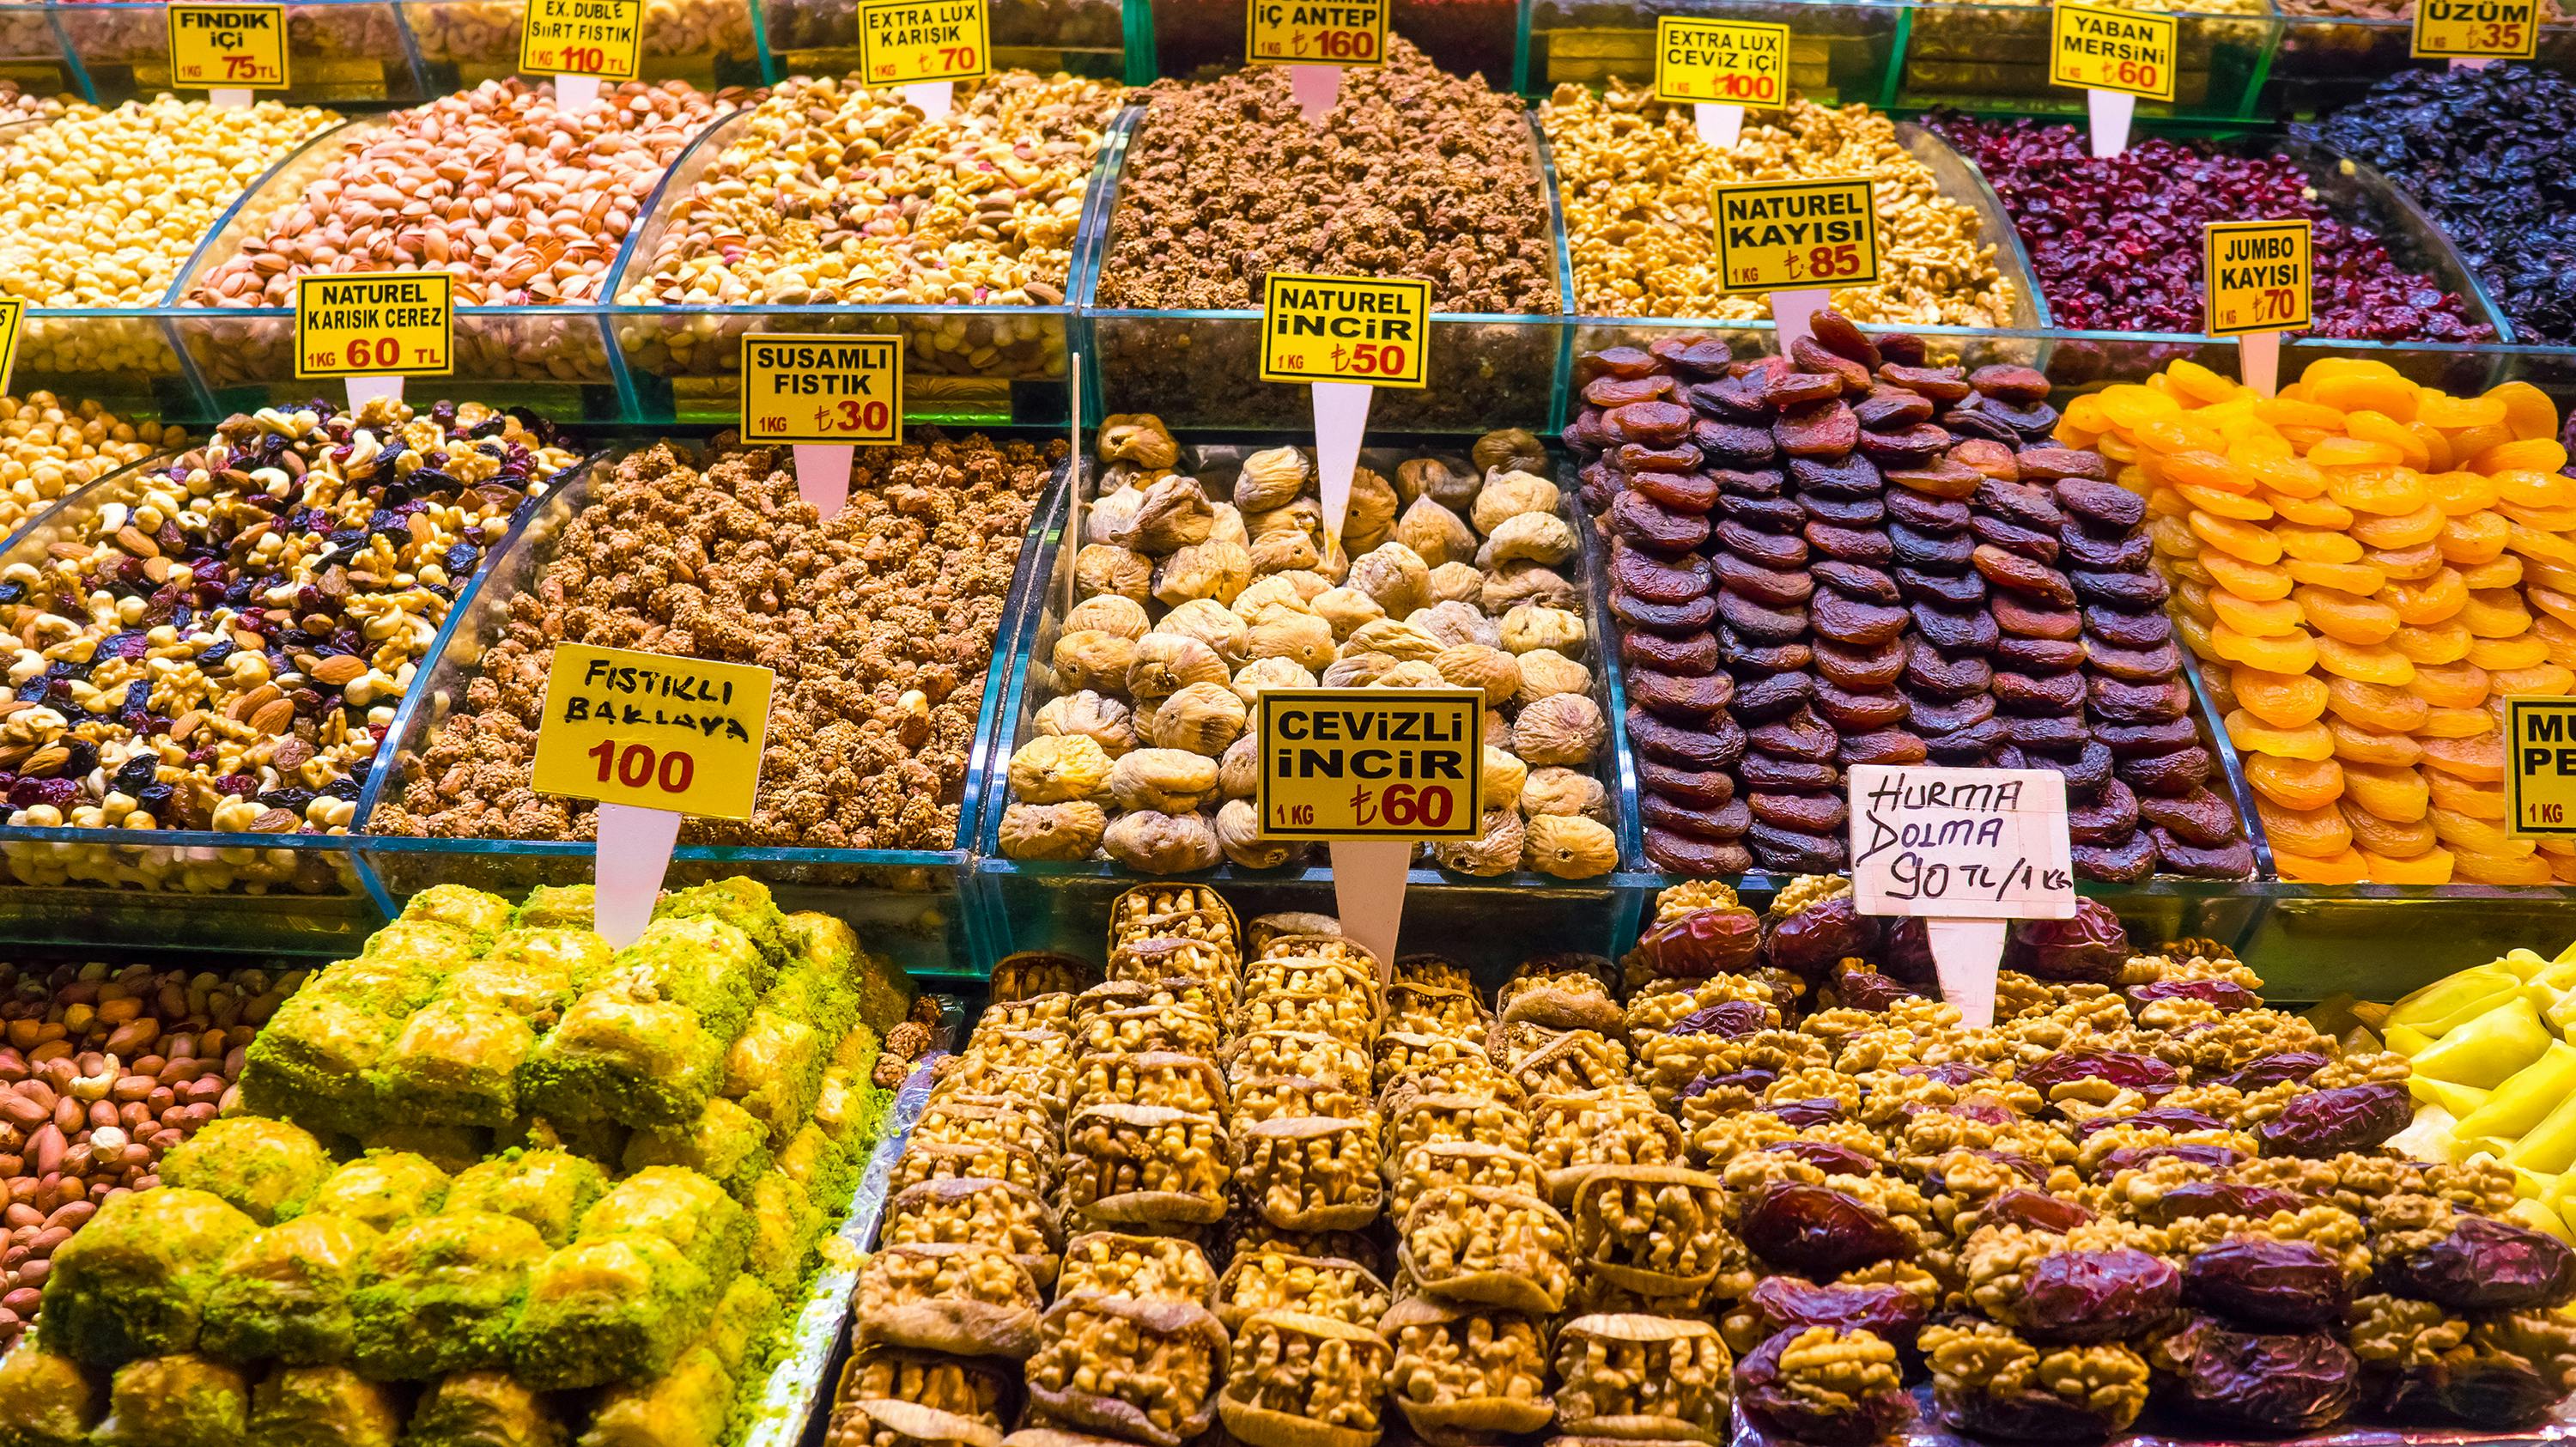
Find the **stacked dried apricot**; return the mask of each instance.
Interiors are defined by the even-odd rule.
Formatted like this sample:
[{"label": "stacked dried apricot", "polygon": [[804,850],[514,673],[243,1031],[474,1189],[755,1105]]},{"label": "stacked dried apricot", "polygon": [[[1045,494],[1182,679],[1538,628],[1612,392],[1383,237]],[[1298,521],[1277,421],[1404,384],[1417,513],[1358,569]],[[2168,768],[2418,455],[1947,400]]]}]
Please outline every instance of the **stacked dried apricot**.
[{"label": "stacked dried apricot", "polygon": [[2576,694],[2576,492],[2553,403],[2525,382],[2462,398],[2418,385],[2381,362],[2321,360],[2272,400],[2187,361],[2140,385],[2118,384],[2069,405],[2057,436],[2117,463],[2119,481],[2146,496],[2154,551],[2173,583],[2178,632],[2195,654],[2243,762],[2282,877],[2319,883],[2576,883],[2576,845],[2512,838],[2507,827],[2501,699]]}]

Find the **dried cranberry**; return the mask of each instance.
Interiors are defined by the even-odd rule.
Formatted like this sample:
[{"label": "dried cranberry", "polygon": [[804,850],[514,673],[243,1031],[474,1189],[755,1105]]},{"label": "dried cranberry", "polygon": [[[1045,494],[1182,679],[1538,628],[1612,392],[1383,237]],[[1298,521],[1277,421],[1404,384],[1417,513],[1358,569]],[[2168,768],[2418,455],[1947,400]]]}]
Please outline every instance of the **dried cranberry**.
[{"label": "dried cranberry", "polygon": [[1776,1329],[1824,1326],[1840,1330],[1865,1329],[1902,1345],[1912,1343],[1927,1317],[1922,1303],[1913,1293],[1894,1285],[1812,1284],[1795,1277],[1774,1275],[1758,1281],[1749,1300]]},{"label": "dried cranberry", "polygon": [[1821,1447],[1865,1447],[1892,1437],[1914,1419],[1913,1398],[1899,1386],[1872,1392],[1857,1400],[1833,1400],[1820,1394],[1794,1391],[1783,1379],[1781,1353],[1805,1328],[1791,1328],[1766,1339],[1736,1366],[1734,1400],[1752,1424],[1766,1432]]},{"label": "dried cranberry", "polygon": [[239,773],[220,777],[214,781],[213,787],[217,792],[236,797],[246,798],[255,794],[259,783],[255,776]]},{"label": "dried cranberry", "polygon": [[2063,920],[2022,920],[2013,925],[2003,965],[2041,980],[2106,983],[2117,979],[2130,954],[2125,928],[2114,913],[2094,899],[2078,899],[2075,914]]},{"label": "dried cranberry", "polygon": [[2000,1193],[1986,1203],[1983,1209],[1986,1222],[2014,1224],[2030,1229],[2062,1234],[2095,1219],[2095,1213],[2081,1204],[2040,1190],[2013,1188]]},{"label": "dried cranberry", "polygon": [[2257,1134],[2264,1155],[2326,1159],[2343,1152],[2372,1150],[2407,1125],[2413,1111],[2406,1087],[2392,1082],[2375,1082],[2299,1095],[2286,1104],[2279,1115],[2258,1127]]},{"label": "dried cranberry", "polygon": [[2180,1305],[2181,1276],[2169,1263],[2139,1250],[2121,1248],[2101,1251],[2061,1251],[2042,1256],[2024,1271],[2021,1291],[2012,1307],[2025,1334],[2038,1343],[2083,1344],[2122,1340],[2145,1335]]},{"label": "dried cranberry", "polygon": [[2202,1001],[2214,1005],[2226,1014],[2260,1007],[2263,1003],[2259,996],[2232,981],[2212,978],[2166,980],[2132,987],[2123,992],[2133,1005],[2141,1008],[2158,1000],[2183,999]]},{"label": "dried cranberry", "polygon": [[2242,1235],[2228,1237],[2196,1253],[2185,1265],[2182,1297],[2189,1305],[2256,1328],[2292,1331],[2333,1326],[2341,1320],[2349,1298],[2341,1265],[2322,1248],[2311,1242]]},{"label": "dried cranberry", "polygon": [[2018,1080],[2045,1094],[2058,1086],[2080,1080],[2099,1080],[2155,1098],[2177,1089],[2182,1081],[2174,1067],[2153,1057],[2134,1052],[2080,1049],[2060,1050],[2019,1071]]},{"label": "dried cranberry", "polygon": [[1882,1260],[1912,1257],[1914,1244],[1879,1211],[1847,1192],[1826,1186],[1795,1182],[1773,1182],[1766,1186],[1745,1218],[1740,1235],[1754,1252],[1775,1265],[1814,1276],[1829,1277]]},{"label": "dried cranberry", "polygon": [[2514,1310],[2554,1303],[2576,1290],[2576,1251],[2544,1232],[2491,1217],[2464,1215],[2454,1218],[2450,1232],[2426,1247],[2403,1255],[2382,1255],[2374,1279],[2387,1291],[2431,1301],[2456,1311]]},{"label": "dried cranberry", "polygon": [[2326,1333],[2262,1334],[2233,1331],[2206,1317],[2195,1317],[2164,1343],[2161,1351],[2177,1368],[2169,1380],[2175,1404],[2189,1417],[2221,1429],[2266,1433],[2315,1431],[2346,1416],[2357,1398],[2360,1363],[2343,1342]]}]

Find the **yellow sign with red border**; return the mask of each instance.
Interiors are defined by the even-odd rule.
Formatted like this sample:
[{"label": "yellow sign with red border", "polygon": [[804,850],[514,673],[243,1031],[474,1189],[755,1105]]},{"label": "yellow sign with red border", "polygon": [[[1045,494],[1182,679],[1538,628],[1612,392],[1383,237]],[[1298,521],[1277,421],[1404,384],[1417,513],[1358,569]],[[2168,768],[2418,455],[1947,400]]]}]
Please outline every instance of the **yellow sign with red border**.
[{"label": "yellow sign with red border", "polygon": [[746,444],[888,445],[902,440],[903,340],[893,335],[752,334],[743,336],[741,436]]},{"label": "yellow sign with red border", "polygon": [[1265,690],[1259,694],[1254,726],[1259,756],[1256,803],[1264,837],[1300,841],[1473,838],[1482,832],[1481,754],[1484,695],[1474,689],[1318,688]]},{"label": "yellow sign with red border", "polygon": [[749,819],[754,810],[774,676],[767,668],[560,642],[550,664],[531,781],[537,792],[717,818]]},{"label": "yellow sign with red border", "polygon": [[992,72],[988,0],[863,0],[858,9],[862,76],[871,87],[940,82],[961,82],[983,79]]},{"label": "yellow sign with red border", "polygon": [[16,355],[24,327],[27,304],[23,299],[0,299],[0,395],[7,395]]},{"label": "yellow sign with red border", "polygon": [[1385,65],[1389,0],[1247,0],[1246,62],[1250,64],[1297,64],[1373,68]]},{"label": "yellow sign with red border", "polygon": [[2174,101],[2179,52],[2177,19],[2173,16],[2062,1],[2053,7],[2051,42],[2051,82],[2059,86],[2119,92],[2167,103]]},{"label": "yellow sign with red border", "polygon": [[442,376],[452,372],[454,319],[453,276],[445,272],[385,272],[302,276],[297,279],[295,299],[296,376],[300,379],[379,376]]},{"label": "yellow sign with red border", "polygon": [[644,0],[527,0],[518,70],[525,74],[586,75],[620,83],[637,76],[641,26],[644,16]]},{"label": "yellow sign with red border", "polygon": [[1381,387],[1416,389],[1425,387],[1430,288],[1428,281],[1272,273],[1265,278],[1259,376],[1265,382],[1356,382]]},{"label": "yellow sign with red border", "polygon": [[2505,701],[2506,780],[2508,791],[2507,829],[2515,837],[2576,837],[2576,697],[2508,697]]},{"label": "yellow sign with red border", "polygon": [[2418,59],[2535,59],[2539,27],[2538,0],[2417,0],[2411,27],[2411,57]]},{"label": "yellow sign with red border", "polygon": [[281,90],[288,89],[288,25],[283,3],[185,4],[165,7],[172,88]]},{"label": "yellow sign with red border", "polygon": [[1729,292],[1756,293],[1875,284],[1880,272],[1872,182],[1865,177],[1798,182],[1760,182],[1712,187],[1718,260],[1723,284]]},{"label": "yellow sign with red border", "polygon": [[1711,103],[1769,107],[1785,105],[1787,94],[1787,62],[1792,30],[1785,24],[1664,15],[1657,18],[1654,100],[1667,103]]},{"label": "yellow sign with red border", "polygon": [[2309,221],[2208,222],[2204,231],[2204,281],[2209,335],[2224,336],[2295,330],[2311,325],[2313,278],[2313,227]]}]

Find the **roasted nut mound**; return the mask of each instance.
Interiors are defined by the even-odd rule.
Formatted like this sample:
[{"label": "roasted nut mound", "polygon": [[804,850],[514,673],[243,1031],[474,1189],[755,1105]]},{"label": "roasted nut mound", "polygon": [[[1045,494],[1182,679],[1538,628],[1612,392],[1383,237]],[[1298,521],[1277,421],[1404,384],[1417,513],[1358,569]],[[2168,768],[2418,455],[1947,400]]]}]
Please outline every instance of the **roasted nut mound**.
[{"label": "roasted nut mound", "polygon": [[2101,1440],[2127,1430],[2147,1402],[2150,1376],[2146,1362],[2123,1344],[2040,1348],[1996,1323],[1976,1322],[1962,1326],[1934,1325],[1924,1329],[1920,1342],[1933,1374],[1935,1404],[1945,1421],[1965,1432],[2020,1440]]},{"label": "roasted nut mound", "polygon": [[1478,1438],[1536,1432],[1550,1423],[1555,1410],[1546,1390],[1548,1362],[1544,1321],[1515,1312],[1418,1296],[1399,1301],[1379,1323],[1394,1349],[1394,1361],[1387,1380],[1388,1392],[1417,1432],[1427,1437]]},{"label": "roasted nut mound", "polygon": [[1040,1349],[1026,1364],[1029,1398],[1052,1419],[1102,1431],[1146,1447],[1178,1447],[1204,1430],[1214,1415],[1229,1357],[1225,1330],[1205,1307],[1173,1301],[1084,1295],[1061,1297],[1042,1320]]},{"label": "roasted nut mound", "polygon": [[1007,1250],[1043,1289],[1057,1280],[1062,1239],[1055,1215],[1034,1191],[999,1180],[932,1180],[890,1197],[880,1235],[881,1247],[915,1244],[983,1244]]},{"label": "roasted nut mound", "polygon": [[221,213],[292,148],[340,119],[331,112],[264,101],[241,109],[162,96],[104,111],[75,102],[50,124],[14,128],[0,158],[0,293],[42,307],[157,306]]},{"label": "roasted nut mound", "polygon": [[677,79],[652,86],[632,81],[607,89],[597,104],[570,113],[556,107],[554,85],[513,78],[492,81],[393,116],[343,143],[342,159],[295,200],[255,222],[253,238],[198,278],[186,300],[199,306],[290,306],[298,275],[344,270],[444,270],[456,275],[459,305],[542,305],[595,300],[624,239],[676,156],[709,122],[734,108],[730,97],[713,100]]},{"label": "roasted nut mound", "polygon": [[1718,152],[1699,139],[1689,107],[1655,102],[1649,89],[1630,89],[1613,79],[1605,94],[1561,84],[1540,111],[1560,177],[1579,307],[1587,314],[1751,320],[1764,314],[1759,297],[1730,293],[1717,274],[1710,235],[1709,187],[1720,183],[1871,176],[1882,244],[1882,280],[1871,286],[1836,289],[1832,304],[1858,322],[1881,325],[2002,326],[2013,314],[2013,301],[1995,260],[2001,238],[1984,236],[1973,208],[1941,194],[1931,169],[1907,150],[1891,121],[1858,104],[1831,109],[1795,97],[1786,110],[1749,113],[1736,149]]},{"label": "roasted nut mound", "polygon": [[[138,475],[53,546],[45,566],[16,565],[0,621],[19,636],[0,763],[11,774],[11,823],[132,829],[188,828],[269,833],[346,832],[362,777],[447,612],[524,501],[546,490],[575,459],[546,435],[478,404],[442,404],[424,413],[378,400],[354,417],[328,404],[229,418],[206,445]],[[296,866],[116,862],[51,850],[12,861],[39,876],[202,890],[292,880]]]},{"label": "roasted nut mound", "polygon": [[1452,1301],[1470,1302],[1545,1315],[1561,1310],[1572,1280],[1570,1231],[1563,1216],[1543,1200],[1530,1194],[1480,1187],[1445,1187],[1424,1193],[1407,1213],[1400,1228],[1407,1277],[1423,1291]]},{"label": "roasted nut mound", "polygon": [[1063,1267],[1057,1283],[1057,1296],[1067,1298],[1081,1294],[1120,1296],[1208,1305],[1217,1282],[1208,1260],[1194,1243],[1176,1238],[1093,1231],[1076,1236],[1066,1244]]},{"label": "roasted nut mound", "polygon": [[1235,1178],[1247,1206],[1273,1225],[1292,1230],[1353,1230],[1375,1222],[1383,1202],[1378,1124],[1373,1114],[1365,1118],[1279,1117],[1243,1126],[1239,1138],[1241,1158]]},{"label": "roasted nut mound", "polygon": [[1558,1327],[1554,1361],[1560,1385],[1554,1397],[1560,1429],[1571,1436],[1725,1443],[1733,1360],[1714,1327],[1705,1322],[1635,1314],[1580,1316]]},{"label": "roasted nut mound", "polygon": [[1223,1217],[1234,1167],[1232,1144],[1219,1117],[1156,1106],[1112,1105],[1091,1107],[1072,1116],[1067,1125],[1063,1170],[1065,1207],[1084,1220],[1101,1224],[1164,1221],[1211,1223]]},{"label": "roasted nut mound", "polygon": [[1380,1434],[1380,1407],[1393,1352],[1375,1328],[1296,1311],[1265,1311],[1250,1316],[1234,1334],[1226,1384],[1219,1397],[1219,1413],[1230,1434],[1253,1447],[1373,1447]]},{"label": "roasted nut mound", "polygon": [[1002,607],[1031,510],[1054,458],[1026,444],[936,438],[861,455],[845,511],[823,523],[799,499],[783,453],[729,452],[702,473],[660,445],[626,458],[572,518],[531,592],[520,598],[457,709],[413,761],[371,826],[389,834],[558,840],[592,835],[591,806],[532,790],[527,782],[548,657],[557,639],[769,665],[778,671],[757,808],[751,821],[691,820],[683,836],[698,842],[848,848],[953,848],[967,760]]},{"label": "roasted nut mound", "polygon": [[1120,87],[1086,79],[1006,70],[958,92],[950,116],[928,122],[895,91],[865,88],[854,78],[788,79],[762,101],[689,192],[676,200],[660,248],[618,299],[636,305],[848,304],[1055,305],[1063,302],[1072,246],[1097,151],[1124,98]]},{"label": "roasted nut mound", "polygon": [[1434,311],[1540,314],[1556,310],[1555,264],[1525,119],[1516,98],[1440,71],[1411,42],[1391,35],[1383,68],[1348,71],[1321,141],[1294,105],[1287,77],[1275,66],[1253,66],[1209,83],[1160,80],[1145,93],[1150,110],[1132,144],[1100,286],[1101,306],[1146,309],[1257,308],[1262,277],[1273,272],[1432,277]]},{"label": "roasted nut mound", "polygon": [[141,461],[162,449],[185,445],[185,429],[118,417],[93,400],[70,405],[49,391],[34,391],[21,398],[0,395],[0,531],[12,532],[48,505],[114,469]]},{"label": "roasted nut mound", "polygon": [[854,1317],[860,1342],[955,1354],[1024,1358],[1035,1350],[1037,1321],[1045,1305],[1035,1282],[1007,1250],[980,1243],[893,1245],[873,1253],[862,1268],[854,1300]]},{"label": "roasted nut mound", "polygon": [[1257,1313],[1278,1310],[1328,1317],[1352,1325],[1373,1328],[1392,1303],[1386,1285],[1372,1272],[1349,1259],[1298,1255],[1261,1247],[1239,1247],[1216,1289],[1215,1310],[1231,1333]]}]

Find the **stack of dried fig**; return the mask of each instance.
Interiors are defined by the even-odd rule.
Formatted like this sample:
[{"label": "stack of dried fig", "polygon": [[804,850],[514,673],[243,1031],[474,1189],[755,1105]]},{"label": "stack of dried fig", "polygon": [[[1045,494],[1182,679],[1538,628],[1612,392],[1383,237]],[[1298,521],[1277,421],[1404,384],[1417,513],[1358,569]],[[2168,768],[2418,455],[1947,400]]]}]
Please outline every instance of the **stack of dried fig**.
[{"label": "stack of dried fig", "polygon": [[1255,805],[1255,741],[1247,735],[1255,701],[1265,687],[1468,687],[1485,694],[1482,832],[1431,849],[1441,866],[1480,876],[1530,869],[1569,879],[1600,875],[1617,864],[1611,800],[1594,769],[1608,726],[1596,699],[1576,539],[1539,440],[1520,430],[1486,434],[1466,456],[1365,454],[1338,534],[1328,531],[1310,454],[1298,448],[1204,448],[1190,459],[1155,417],[1120,415],[1099,431],[1100,490],[1084,511],[1073,569],[1077,602],[1031,663],[1033,695],[1044,700],[1008,766],[1009,799],[998,828],[1001,852],[1015,859],[1112,859],[1143,873],[1282,866],[1302,857],[1302,846],[1264,837]]}]

